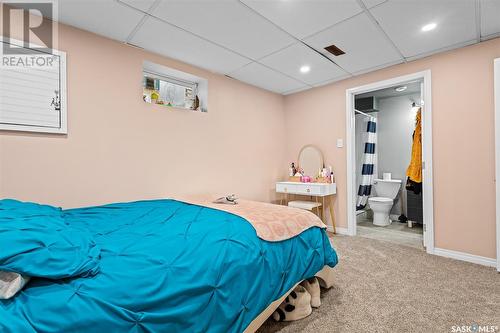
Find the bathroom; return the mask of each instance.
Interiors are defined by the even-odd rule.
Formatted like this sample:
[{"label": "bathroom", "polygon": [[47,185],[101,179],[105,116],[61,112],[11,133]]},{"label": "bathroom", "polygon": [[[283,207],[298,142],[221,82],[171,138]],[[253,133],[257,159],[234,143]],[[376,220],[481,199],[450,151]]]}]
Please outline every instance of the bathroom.
[{"label": "bathroom", "polygon": [[[422,81],[413,81],[405,84],[361,94],[355,96],[355,122],[356,192],[356,213],[357,235],[364,237],[396,243],[423,249],[422,163],[420,132],[421,125],[416,123],[417,113],[420,114],[422,102]],[[413,132],[417,132],[417,139],[414,144]]]}]

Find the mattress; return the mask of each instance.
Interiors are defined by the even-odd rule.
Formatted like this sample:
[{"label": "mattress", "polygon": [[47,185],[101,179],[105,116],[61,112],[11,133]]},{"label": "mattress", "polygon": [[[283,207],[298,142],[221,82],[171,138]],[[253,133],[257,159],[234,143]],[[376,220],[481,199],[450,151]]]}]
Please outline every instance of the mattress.
[{"label": "mattress", "polygon": [[67,225],[88,229],[101,249],[100,272],[94,276],[70,278],[58,280],[35,278],[13,299],[0,301],[0,332],[203,332],[242,332],[256,316],[298,282],[314,275],[326,265],[332,267],[337,264],[337,255],[331,246],[325,231],[319,228],[311,228],[288,240],[271,242],[260,239],[250,224],[242,218],[223,211],[172,200],[152,200],[67,210],[62,212]]}]

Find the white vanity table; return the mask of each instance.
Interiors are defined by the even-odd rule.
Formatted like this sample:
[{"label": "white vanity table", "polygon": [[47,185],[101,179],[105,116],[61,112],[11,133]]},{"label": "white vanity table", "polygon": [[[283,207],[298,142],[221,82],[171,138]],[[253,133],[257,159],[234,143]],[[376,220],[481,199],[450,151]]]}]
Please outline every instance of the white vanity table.
[{"label": "white vanity table", "polygon": [[[321,217],[325,223],[326,221],[324,217],[325,199],[327,196],[329,199],[329,211],[332,221],[333,233],[336,233],[335,220],[333,210],[333,197],[336,193],[336,183],[306,183],[285,181],[283,182],[276,182],[276,192],[286,194],[284,199],[287,203],[289,194],[310,196],[314,198],[315,202],[322,202]],[[283,205],[283,198],[282,203]]]}]

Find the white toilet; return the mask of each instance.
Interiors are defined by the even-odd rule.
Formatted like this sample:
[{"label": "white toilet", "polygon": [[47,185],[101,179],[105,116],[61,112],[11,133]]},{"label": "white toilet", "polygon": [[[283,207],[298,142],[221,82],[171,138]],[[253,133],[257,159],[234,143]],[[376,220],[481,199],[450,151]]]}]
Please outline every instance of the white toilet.
[{"label": "white toilet", "polygon": [[389,215],[394,203],[394,199],[396,198],[401,186],[402,181],[397,179],[384,180],[382,179],[375,179],[374,184],[375,191],[377,196],[368,198],[369,205],[373,212],[373,224],[379,226],[386,226],[391,224],[391,219],[390,221]]}]

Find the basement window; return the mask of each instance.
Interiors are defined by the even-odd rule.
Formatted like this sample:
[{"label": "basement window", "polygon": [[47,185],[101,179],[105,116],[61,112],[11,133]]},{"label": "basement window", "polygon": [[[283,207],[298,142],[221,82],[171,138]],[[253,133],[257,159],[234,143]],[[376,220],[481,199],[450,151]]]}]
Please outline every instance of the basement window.
[{"label": "basement window", "polygon": [[195,111],[207,112],[207,90],[208,84],[206,79],[198,77],[194,75],[156,64],[149,62],[145,62],[143,68],[143,99],[145,102],[162,106]]}]

